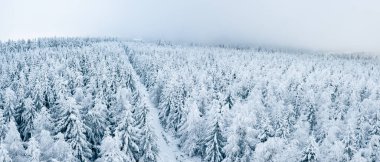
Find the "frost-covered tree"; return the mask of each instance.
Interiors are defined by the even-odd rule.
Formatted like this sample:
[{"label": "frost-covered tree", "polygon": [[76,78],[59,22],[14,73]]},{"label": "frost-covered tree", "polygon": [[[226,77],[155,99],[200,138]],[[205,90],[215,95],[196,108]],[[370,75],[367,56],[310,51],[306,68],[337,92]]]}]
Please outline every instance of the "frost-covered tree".
[{"label": "frost-covered tree", "polygon": [[39,144],[37,140],[33,137],[31,137],[28,142],[28,149],[27,147],[26,154],[27,154],[29,159],[28,161],[33,162],[39,162],[40,160],[41,152]]},{"label": "frost-covered tree", "polygon": [[39,147],[41,154],[40,160],[43,161],[49,161],[47,160],[52,159],[52,155],[50,154],[51,148],[53,145],[55,141],[54,140],[52,137],[50,132],[46,130],[42,130],[37,134],[33,134],[38,142],[39,146]]},{"label": "frost-covered tree", "polygon": [[86,127],[82,120],[79,111],[80,107],[73,97],[69,97],[66,99],[60,101],[61,108],[60,115],[57,122],[56,130],[63,133],[65,138],[72,148],[75,157],[82,161],[89,161],[92,155],[92,152],[90,148],[90,144],[87,140],[85,133],[89,128],[86,129]]},{"label": "frost-covered tree", "polygon": [[108,125],[109,125],[106,119],[107,117],[107,109],[106,105],[102,103],[101,99],[97,98],[96,97],[94,107],[88,111],[85,118],[86,124],[86,125],[91,128],[89,129],[92,130],[87,132],[89,139],[90,143],[94,145],[97,154],[98,151],[97,146],[99,146],[103,138],[104,134],[107,129]]},{"label": "frost-covered tree", "polygon": [[121,116],[119,125],[117,126],[115,134],[116,134],[116,138],[121,141],[120,147],[126,156],[127,161],[131,161],[132,162],[136,160],[139,156],[139,147],[138,142],[140,138],[139,139],[139,134],[141,133],[134,125],[134,118],[133,118],[131,113],[132,107],[127,100],[125,100],[122,105],[124,109]]},{"label": "frost-covered tree", "polygon": [[[42,152],[44,158],[45,158],[52,161],[78,161],[78,160],[74,155],[74,151],[69,143],[66,142],[62,133],[58,133],[55,137],[56,138],[53,144],[52,143],[46,151],[47,152]],[[44,146],[43,144],[41,148],[45,147]]]},{"label": "frost-covered tree", "polygon": [[216,119],[211,126],[210,126],[206,137],[204,141],[205,142],[205,146],[204,159],[205,161],[220,162],[225,158],[225,153],[223,149],[223,146],[224,148],[226,142],[222,134],[220,126],[218,121]]},{"label": "frost-covered tree", "polygon": [[16,104],[17,99],[16,96],[15,92],[10,88],[6,88],[3,92],[2,99],[3,97],[3,104],[2,104],[4,108],[4,113],[3,111],[4,118],[6,123],[10,122],[10,121],[14,116]]},{"label": "frost-covered tree", "polygon": [[157,157],[159,149],[156,143],[157,137],[153,133],[149,125],[147,125],[142,128],[142,139],[140,139],[140,157],[138,161],[150,162],[154,162],[157,161]]},{"label": "frost-covered tree", "polygon": [[249,161],[252,159],[254,151],[256,144],[260,142],[256,137],[258,132],[250,125],[254,125],[254,120],[252,119],[254,116],[246,105],[241,107],[238,103],[237,108],[241,109],[245,109],[243,114],[238,114],[241,116],[236,116],[231,126],[229,127],[227,140],[224,149],[226,156],[226,158],[222,161],[227,162],[244,162]]},{"label": "frost-covered tree", "polygon": [[185,95],[186,95],[184,87],[176,80],[178,79],[171,79],[166,85],[163,89],[161,94],[160,99],[159,105],[160,111],[159,115],[163,125],[164,125],[166,129],[171,128],[173,128],[176,132],[179,128],[182,122],[183,118],[185,118],[184,114],[184,110],[183,110],[185,102]]},{"label": "frost-covered tree", "polygon": [[21,114],[21,134],[24,140],[26,140],[30,138],[31,137],[31,133],[33,129],[34,124],[33,123],[34,120],[37,115],[36,107],[34,106],[33,101],[31,98],[26,98],[24,102],[24,108]]},{"label": "frost-covered tree", "polygon": [[185,107],[186,107],[187,111],[186,119],[179,130],[178,133],[180,136],[181,144],[180,144],[183,149],[189,156],[200,155],[202,152],[202,143],[203,131],[204,127],[202,124],[203,120],[197,104],[194,99],[189,98],[191,99],[187,99]]},{"label": "frost-covered tree", "polygon": [[7,129],[7,125],[4,120],[3,114],[3,110],[1,108],[0,110],[0,139],[3,139],[5,137]]},{"label": "frost-covered tree", "polygon": [[32,131],[34,136],[42,132],[43,130],[48,131],[52,131],[53,129],[53,119],[52,119],[50,114],[46,107],[43,106],[39,112],[37,114],[33,122],[33,126],[34,130]]},{"label": "frost-covered tree", "polygon": [[0,145],[0,161],[5,162],[12,162],[12,161],[11,157],[10,157],[5,145],[1,142]]},{"label": "frost-covered tree", "polygon": [[253,158],[253,161],[263,162],[270,161],[281,161],[281,154],[284,149],[284,140],[280,138],[276,137],[271,137],[273,138],[270,138],[266,141],[262,143],[260,143],[256,146]]},{"label": "frost-covered tree", "polygon": [[305,147],[303,151],[303,155],[301,161],[304,162],[314,162],[319,160],[320,158],[319,151],[319,147],[318,145],[315,141],[315,139],[311,137],[308,142],[307,146]]},{"label": "frost-covered tree", "polygon": [[371,161],[380,161],[380,136],[378,135],[374,135],[370,140],[368,148],[368,152],[369,156],[368,160]]},{"label": "frost-covered tree", "polygon": [[102,141],[100,146],[100,150],[99,157],[96,161],[103,162],[120,162],[129,161],[132,159],[128,159],[123,151],[120,150],[120,140],[107,134]]},{"label": "frost-covered tree", "polygon": [[140,129],[144,127],[147,123],[147,118],[149,110],[148,107],[148,103],[146,97],[143,96],[145,95],[138,91],[135,91],[133,95],[133,101],[131,102],[133,106],[133,110],[132,110],[134,114],[133,116],[135,124],[134,122],[134,124],[136,127]]},{"label": "frost-covered tree", "polygon": [[260,132],[258,136],[261,142],[265,142],[268,138],[273,137],[274,131],[272,125],[271,125],[269,117],[266,112],[262,112],[260,113],[260,117],[259,128]]},{"label": "frost-covered tree", "polygon": [[23,145],[23,143],[21,139],[20,134],[17,129],[16,124],[13,118],[12,118],[10,122],[8,124],[8,128],[7,133],[4,139],[4,143],[9,153],[9,155],[13,161],[27,161],[26,157],[25,156],[25,151]]}]

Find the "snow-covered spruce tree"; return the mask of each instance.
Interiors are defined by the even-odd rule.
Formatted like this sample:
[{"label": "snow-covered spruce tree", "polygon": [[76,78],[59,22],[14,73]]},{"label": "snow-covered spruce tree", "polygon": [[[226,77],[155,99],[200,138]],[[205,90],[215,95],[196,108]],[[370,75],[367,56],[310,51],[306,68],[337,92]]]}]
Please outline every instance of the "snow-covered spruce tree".
[{"label": "snow-covered spruce tree", "polygon": [[[29,97],[30,91],[32,89],[28,89],[31,83],[29,85],[27,82],[27,78],[28,72],[25,72],[25,70],[22,70],[19,75],[19,79],[17,83],[17,87],[14,91],[17,96],[16,102],[17,102],[14,106],[13,115],[15,119],[16,123],[20,125],[22,112],[24,109],[24,104],[25,98]],[[25,67],[23,68],[27,68],[29,67]]]},{"label": "snow-covered spruce tree", "polygon": [[96,98],[95,100],[95,104],[93,108],[89,110],[85,117],[86,124],[89,128],[90,126],[90,131],[87,132],[89,140],[89,141],[92,145],[95,151],[95,158],[96,158],[98,151],[98,146],[100,146],[102,140],[105,132],[106,131],[109,124],[108,125],[107,116],[107,107],[104,103],[103,105],[101,98]]},{"label": "snow-covered spruce tree", "polygon": [[30,162],[38,162],[42,160],[40,158],[41,154],[40,147],[38,141],[33,137],[31,137],[28,142],[28,147],[26,151],[26,153]]},{"label": "snow-covered spruce tree", "polygon": [[21,124],[20,128],[22,137],[24,141],[28,140],[31,136],[34,124],[33,123],[34,120],[37,115],[36,107],[34,106],[33,101],[32,99],[28,97],[24,100],[24,104],[23,108],[24,108],[21,114]]},{"label": "snow-covered spruce tree", "polygon": [[39,147],[41,154],[40,160],[43,161],[49,161],[47,160],[52,159],[52,155],[50,154],[51,148],[55,142],[49,131],[45,130],[41,130],[39,133],[33,134],[38,142],[39,146]]},{"label": "snow-covered spruce tree", "polygon": [[204,121],[201,116],[198,106],[194,99],[190,97],[186,99],[185,106],[185,110],[187,110],[186,120],[184,120],[184,122],[181,126],[178,132],[180,136],[180,140],[181,142],[180,146],[184,152],[188,154],[190,156],[201,155],[202,153],[202,143],[203,131],[204,127],[201,123]]},{"label": "snow-covered spruce tree", "polygon": [[373,135],[371,139],[370,140],[368,148],[368,161],[380,161],[380,136],[378,135]]},{"label": "snow-covered spruce tree", "polygon": [[132,159],[126,157],[125,153],[124,152],[120,150],[121,144],[119,139],[115,139],[117,138],[111,136],[107,133],[101,143],[100,147],[99,158],[95,161],[98,162],[123,162],[125,161],[132,162],[133,156]]},{"label": "snow-covered spruce tree", "polygon": [[251,109],[250,111],[248,105],[244,105],[236,104],[236,108],[242,110],[243,113],[238,115],[234,113],[235,117],[232,124],[228,129],[228,133],[227,142],[224,148],[225,153],[226,157],[222,162],[247,162],[251,160],[253,156],[255,145],[260,142],[256,137],[258,133],[252,126],[255,124],[254,116]]},{"label": "snow-covered spruce tree", "polygon": [[44,105],[43,96],[44,98],[44,91],[42,85],[42,83],[38,80],[40,79],[36,79],[35,85],[31,94],[32,94],[33,104],[34,105],[36,110],[39,111]]},{"label": "snow-covered spruce tree", "polygon": [[214,111],[211,111],[215,113],[216,114],[210,114],[211,117],[210,124],[205,137],[204,142],[205,147],[203,157],[205,161],[216,162],[221,162],[225,157],[225,153],[223,149],[223,148],[226,144],[226,141],[222,134],[222,131],[219,122],[220,115],[220,111],[218,107],[213,107]]},{"label": "snow-covered spruce tree", "polygon": [[7,125],[4,120],[3,113],[3,109],[0,109],[0,139],[3,139],[5,137],[7,130]]},{"label": "snow-covered spruce tree", "polygon": [[166,129],[174,129],[174,132],[178,130],[182,121],[185,117],[184,112],[184,107],[186,94],[184,86],[179,82],[178,82],[176,78],[169,80],[164,87],[161,94],[159,104],[159,110],[160,108],[159,116],[162,123]]},{"label": "snow-covered spruce tree", "polygon": [[132,106],[128,101],[129,100],[123,100],[121,105],[124,110],[121,113],[120,120],[115,132],[115,138],[120,141],[121,141],[120,146],[121,149],[126,156],[126,160],[132,162],[137,160],[135,159],[139,157],[139,147],[138,142],[140,138],[139,137],[140,133],[141,133],[139,129],[137,129],[134,125],[134,119],[131,114]]},{"label": "snow-covered spruce tree", "polygon": [[148,108],[146,96],[145,98],[143,93],[139,90],[137,90],[133,92],[133,100],[131,103],[133,107],[132,113],[133,111],[134,124],[136,127],[136,128],[140,129],[144,127],[147,123]]},{"label": "snow-covered spruce tree", "polygon": [[0,161],[3,162],[12,162],[12,161],[11,157],[10,157],[5,145],[4,146],[3,142],[0,142]]},{"label": "snow-covered spruce tree", "polygon": [[344,154],[343,152],[344,160],[346,161],[351,161],[354,155],[357,151],[355,147],[355,138],[354,140],[355,134],[354,129],[355,129],[354,125],[351,123],[349,123],[347,127],[346,126],[345,130],[343,134],[343,138],[342,141],[344,145]]},{"label": "snow-covered spruce tree", "polygon": [[[46,152],[41,152],[43,153],[43,157],[49,161],[75,161],[73,162],[79,161],[74,155],[74,151],[70,145],[70,144],[65,141],[64,136],[62,133],[58,133],[55,137],[55,141],[51,144],[49,145],[49,149],[46,150]],[[41,145],[41,149],[42,148],[45,146]]]},{"label": "snow-covered spruce tree", "polygon": [[33,129],[32,134],[38,136],[43,130],[51,132],[52,130],[53,132],[53,119],[52,119],[50,114],[46,107],[43,106],[40,111],[39,111],[34,119],[33,124]]},{"label": "snow-covered spruce tree", "polygon": [[16,102],[17,98],[15,93],[11,88],[7,88],[3,91],[2,98],[3,98],[3,102],[2,104],[4,108],[4,112],[3,113],[5,122],[8,123],[14,117]]},{"label": "snow-covered spruce tree", "polygon": [[320,159],[322,161],[343,161],[344,159],[344,148],[345,148],[344,144],[340,139],[340,135],[343,134],[342,129],[338,126],[341,124],[334,122],[327,131],[326,137],[325,138],[322,142],[320,146],[320,154],[325,156],[321,156]]},{"label": "snow-covered spruce tree", "polygon": [[138,129],[140,129],[140,133],[139,146],[139,153],[137,157],[138,161],[156,161],[158,152],[158,148],[156,142],[156,138],[148,121],[149,115],[148,117],[149,109],[148,104],[149,102],[147,98],[146,94],[141,91],[140,91],[142,87],[138,85],[136,85],[137,89],[134,93],[134,105],[133,103],[134,109],[134,116],[135,122],[134,126]]},{"label": "snow-covered spruce tree", "polygon": [[255,151],[253,155],[252,161],[262,162],[273,161],[287,161],[286,159],[282,159],[282,156],[281,156],[284,150],[285,146],[285,140],[277,137],[271,137],[273,138],[269,138],[267,141],[257,144],[255,150]]},{"label": "snow-covered spruce tree", "polygon": [[138,161],[150,162],[154,162],[157,161],[157,157],[159,149],[156,144],[157,137],[155,135],[152,131],[149,125],[145,125],[142,129],[142,138],[140,141],[140,152],[142,153]]},{"label": "snow-covered spruce tree", "polygon": [[320,159],[319,156],[320,156],[319,153],[319,148],[318,143],[316,143],[314,138],[311,137],[308,142],[308,145],[304,148],[303,153],[303,155],[301,159],[302,162],[315,162],[319,160]]},{"label": "snow-covered spruce tree", "polygon": [[59,103],[60,109],[60,114],[58,119],[56,123],[56,132],[62,132],[65,138],[72,148],[73,149],[73,153],[76,158],[81,161],[89,161],[92,155],[92,152],[90,148],[90,144],[87,140],[86,135],[85,137],[86,130],[91,130],[85,126],[82,120],[79,112],[80,106],[75,100],[75,99],[71,97],[67,97],[66,99],[61,99]]},{"label": "snow-covered spruce tree", "polygon": [[25,155],[25,151],[23,145],[23,143],[21,139],[20,134],[17,129],[16,124],[13,118],[12,117],[8,125],[7,133],[4,139],[4,143],[9,153],[10,158],[11,156],[12,161],[20,162],[27,161],[27,157]]},{"label": "snow-covered spruce tree", "polygon": [[266,112],[261,112],[259,116],[259,132],[260,130],[258,137],[259,138],[261,142],[265,142],[268,138],[273,137],[274,131],[272,125],[271,126],[270,120]]},{"label": "snow-covered spruce tree", "polygon": [[124,111],[127,110],[131,113],[134,110],[130,102],[132,98],[132,93],[130,90],[130,89],[123,87],[119,87],[116,94],[115,95],[116,100],[114,106],[112,106],[109,110],[109,119],[111,134],[114,134],[115,131],[117,126],[119,125],[119,121],[125,120],[124,119],[125,114]]}]

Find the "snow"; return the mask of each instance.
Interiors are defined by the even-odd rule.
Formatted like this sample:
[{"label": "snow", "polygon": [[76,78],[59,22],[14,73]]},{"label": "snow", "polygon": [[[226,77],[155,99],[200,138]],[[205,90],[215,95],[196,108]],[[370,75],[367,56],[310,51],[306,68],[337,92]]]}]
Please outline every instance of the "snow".
[{"label": "snow", "polygon": [[[165,131],[161,124],[157,107],[152,102],[152,97],[150,97],[148,101],[148,105],[150,108],[148,116],[150,126],[152,127],[153,131],[157,138],[156,142],[159,149],[158,158],[157,157],[158,162],[200,162],[201,160],[200,158],[196,157],[190,157],[183,153],[178,147],[178,140],[174,138],[172,134],[168,131]],[[141,84],[140,89],[148,94],[148,92],[141,82],[136,84]]]},{"label": "snow", "polygon": [[[77,160],[102,161],[106,158],[122,161],[167,162],[200,162],[202,157],[205,161],[229,162],[234,161],[299,161],[306,160],[329,161],[380,161],[380,108],[380,65],[378,57],[330,56],[318,54],[296,53],[203,46],[192,46],[157,43],[128,43],[120,41],[111,42],[96,40],[49,39],[28,44],[20,42],[0,44],[0,102],[4,108],[0,109],[0,135],[3,140],[0,144],[0,159],[9,157],[14,161],[30,161],[34,159],[45,161],[73,161]],[[35,139],[34,144],[30,143],[30,139]]]},{"label": "snow", "polygon": [[177,145],[178,144],[178,140],[174,139],[170,132],[165,131],[160,123],[160,121],[158,117],[158,111],[155,107],[150,110],[151,127],[152,126],[154,130],[153,129],[154,132],[157,136],[157,144],[159,148],[158,162],[195,162],[202,161],[198,158],[194,157],[189,157],[186,155],[181,151],[179,149]]}]

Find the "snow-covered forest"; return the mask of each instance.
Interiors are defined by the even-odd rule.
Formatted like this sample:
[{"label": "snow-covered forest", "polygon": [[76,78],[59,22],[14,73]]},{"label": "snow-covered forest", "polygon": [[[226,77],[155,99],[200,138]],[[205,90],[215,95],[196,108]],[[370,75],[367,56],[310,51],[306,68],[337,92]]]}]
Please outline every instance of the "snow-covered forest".
[{"label": "snow-covered forest", "polygon": [[304,162],[319,161],[380,161],[380,60],[375,57],[294,52],[256,48],[238,48],[215,46],[133,42],[114,39],[77,38],[47,38],[25,41],[11,41],[0,43],[0,161],[6,162],[43,161],[149,162],[158,161],[166,162],[177,161],[232,162],[300,161]]}]

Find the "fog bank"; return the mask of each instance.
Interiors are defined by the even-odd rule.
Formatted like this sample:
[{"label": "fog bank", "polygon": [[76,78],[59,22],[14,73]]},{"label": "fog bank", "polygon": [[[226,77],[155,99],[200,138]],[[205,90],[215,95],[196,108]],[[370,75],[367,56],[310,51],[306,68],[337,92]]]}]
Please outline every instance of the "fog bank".
[{"label": "fog bank", "polygon": [[154,40],[161,39],[174,41],[178,40],[200,42],[242,42],[255,44],[297,48],[305,48],[322,50],[361,52],[380,52],[380,1],[372,0],[320,0],[316,1],[294,0],[238,0],[234,1],[224,0],[194,0],[190,1],[178,0],[163,0],[159,1],[149,0],[39,0],[32,1],[23,0],[0,0],[0,40],[58,36],[107,36],[125,38],[134,38]]}]

